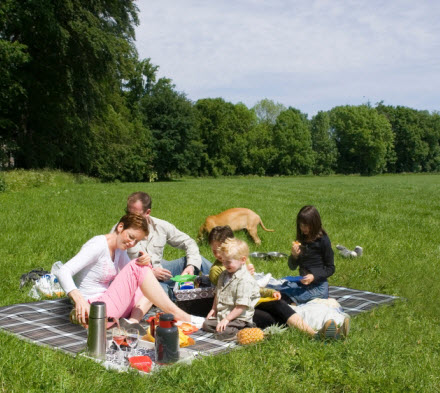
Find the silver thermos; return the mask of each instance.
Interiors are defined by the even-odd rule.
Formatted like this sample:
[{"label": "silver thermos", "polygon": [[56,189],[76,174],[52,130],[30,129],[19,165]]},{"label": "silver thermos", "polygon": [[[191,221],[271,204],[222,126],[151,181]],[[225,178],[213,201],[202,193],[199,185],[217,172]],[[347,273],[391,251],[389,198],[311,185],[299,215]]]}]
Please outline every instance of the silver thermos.
[{"label": "silver thermos", "polygon": [[89,355],[96,358],[101,360],[105,360],[106,356],[106,327],[107,323],[106,312],[106,304],[103,302],[93,302],[91,304],[88,323],[88,333],[87,346]]}]

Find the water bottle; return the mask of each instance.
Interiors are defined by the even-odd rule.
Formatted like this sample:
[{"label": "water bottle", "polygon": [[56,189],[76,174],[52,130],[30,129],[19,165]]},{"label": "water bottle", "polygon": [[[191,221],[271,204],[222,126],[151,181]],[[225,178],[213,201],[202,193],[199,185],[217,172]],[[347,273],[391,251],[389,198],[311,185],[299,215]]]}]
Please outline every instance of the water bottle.
[{"label": "water bottle", "polygon": [[106,327],[107,323],[106,312],[106,304],[103,302],[93,302],[91,304],[89,316],[88,321],[88,333],[87,346],[89,355],[96,358],[101,360],[105,360],[106,356]]},{"label": "water bottle", "polygon": [[179,336],[178,329],[175,325],[176,320],[172,314],[161,314],[159,320],[159,325],[155,329],[155,346],[156,362],[159,364],[169,364],[174,363],[179,360]]}]

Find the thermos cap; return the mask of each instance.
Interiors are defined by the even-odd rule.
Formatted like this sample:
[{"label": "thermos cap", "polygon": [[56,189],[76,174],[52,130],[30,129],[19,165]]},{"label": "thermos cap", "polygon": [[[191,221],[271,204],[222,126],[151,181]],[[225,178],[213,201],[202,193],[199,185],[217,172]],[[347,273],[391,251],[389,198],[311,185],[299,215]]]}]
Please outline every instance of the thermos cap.
[{"label": "thermos cap", "polygon": [[90,313],[89,318],[97,319],[102,318],[106,318],[106,304],[103,302],[92,302],[91,305],[90,309]]},{"label": "thermos cap", "polygon": [[165,314],[161,314],[159,318],[159,321],[170,321],[168,322],[174,321],[174,315],[169,313],[163,313]]}]

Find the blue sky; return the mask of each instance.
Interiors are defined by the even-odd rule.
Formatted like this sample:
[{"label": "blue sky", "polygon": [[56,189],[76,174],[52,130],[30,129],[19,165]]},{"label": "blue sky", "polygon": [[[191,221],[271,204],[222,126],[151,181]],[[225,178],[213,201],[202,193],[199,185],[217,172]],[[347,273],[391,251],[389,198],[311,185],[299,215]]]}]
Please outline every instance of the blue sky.
[{"label": "blue sky", "polygon": [[136,30],[136,45],[141,58],[151,57],[152,63],[160,67],[158,75],[172,79],[178,91],[184,91],[191,100],[220,97],[232,103],[242,102],[250,107],[260,100],[266,98],[298,109],[312,117],[320,110],[328,110],[339,105],[356,105],[368,102],[374,104],[382,99],[386,105],[401,105],[431,111],[440,111],[440,0],[237,0],[170,0],[159,2],[138,0],[140,23]]}]

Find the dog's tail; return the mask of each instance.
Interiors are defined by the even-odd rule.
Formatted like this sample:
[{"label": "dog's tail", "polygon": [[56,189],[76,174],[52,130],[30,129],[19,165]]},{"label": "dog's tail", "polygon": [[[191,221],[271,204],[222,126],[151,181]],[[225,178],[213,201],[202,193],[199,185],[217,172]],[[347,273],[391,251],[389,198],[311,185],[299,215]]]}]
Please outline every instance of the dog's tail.
[{"label": "dog's tail", "polygon": [[260,224],[263,230],[270,232],[274,232],[274,229],[267,229],[264,225],[260,217]]}]

